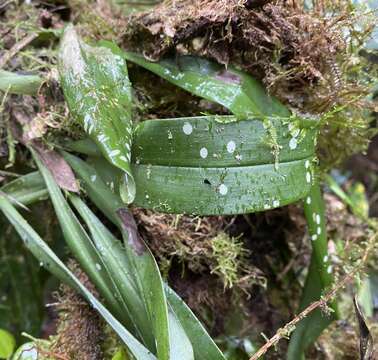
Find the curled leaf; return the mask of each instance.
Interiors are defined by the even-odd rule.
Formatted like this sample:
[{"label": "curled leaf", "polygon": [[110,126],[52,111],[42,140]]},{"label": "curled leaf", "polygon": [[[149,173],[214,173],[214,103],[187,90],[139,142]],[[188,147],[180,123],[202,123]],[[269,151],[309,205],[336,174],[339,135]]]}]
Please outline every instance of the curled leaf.
[{"label": "curled leaf", "polygon": [[127,60],[145,68],[172,83],[196,95],[223,105],[239,118],[244,119],[256,116],[263,117],[270,117],[274,116],[285,117],[290,117],[290,111],[274,97],[268,95],[262,85],[252,77],[244,72],[236,69],[230,66],[227,70],[220,65],[202,58],[187,56],[183,56],[176,59],[165,59],[159,62],[151,62],[147,60],[141,55],[130,52],[125,52],[124,56]]},{"label": "curled leaf", "polygon": [[131,104],[131,87],[128,77],[127,68],[125,62],[114,46],[102,47],[91,47],[80,40],[73,26],[68,26],[64,32],[59,55],[59,68],[64,94],[71,112],[79,121],[88,135],[94,140],[107,160],[114,166],[123,171],[123,179],[121,189],[122,199],[127,203],[131,203],[135,196],[135,184],[130,166],[132,137]]},{"label": "curled leaf", "polygon": [[370,360],[374,359],[374,344],[372,336],[368,327],[365,321],[365,317],[361,310],[356,297],[354,297],[354,303],[355,311],[358,322],[360,334],[360,360]]}]

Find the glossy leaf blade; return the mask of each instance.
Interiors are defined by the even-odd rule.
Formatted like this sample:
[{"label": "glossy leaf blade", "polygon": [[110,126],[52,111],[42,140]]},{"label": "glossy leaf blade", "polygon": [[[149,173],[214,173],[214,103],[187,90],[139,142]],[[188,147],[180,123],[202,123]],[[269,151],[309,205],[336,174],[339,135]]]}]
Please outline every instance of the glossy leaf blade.
[{"label": "glossy leaf blade", "polygon": [[119,322],[80,282],[72,273],[61,261],[48,246],[22,217],[8,200],[0,196],[0,207],[4,214],[15,228],[27,247],[39,261],[43,263],[48,270],[62,281],[79,291],[98,312],[120,337],[124,343],[130,350],[137,360],[156,360],[156,357],[152,354],[131,335]]},{"label": "glossy leaf blade", "polygon": [[[304,210],[307,221],[309,234],[312,244],[312,254],[311,261],[302,297],[299,311],[301,311],[313,302],[319,300],[324,290],[331,285],[333,281],[332,270],[328,253],[328,242],[326,232],[326,221],[324,204],[319,185],[315,182],[308,196],[304,202]],[[290,340],[287,357],[288,360],[295,360],[303,357],[305,351],[318,337],[321,333],[331,322],[337,318],[337,306],[335,302],[331,304],[334,311],[328,318],[318,309],[302,320],[295,330]]]},{"label": "glossy leaf blade", "polygon": [[[270,121],[269,125],[258,119],[250,119],[243,121],[237,121],[235,117],[221,116],[205,116],[197,117],[143,121],[136,128],[133,147],[133,162],[139,164],[145,164],[171,166],[202,167],[208,168],[215,167],[234,167],[267,164],[277,162],[272,147],[274,141],[280,147],[277,156],[279,162],[285,162],[311,157],[314,153],[314,141],[317,131],[314,123],[302,121],[286,123],[277,118]],[[273,127],[275,136],[269,132]]]},{"label": "glossy leaf blade", "polygon": [[196,95],[223,105],[239,118],[244,119],[256,116],[261,117],[271,117],[275,116],[284,117],[290,117],[290,111],[276,99],[268,95],[260,83],[247,74],[230,66],[227,70],[223,67],[206,59],[188,56],[183,56],[176,59],[165,59],[159,62],[151,62],[147,60],[141,55],[125,51],[124,56],[127,60],[145,68],[176,85]]},{"label": "glossy leaf blade", "polygon": [[134,175],[139,187],[134,203],[138,206],[168,213],[182,213],[202,215],[229,214],[240,214],[266,210],[283,206],[296,201],[307,195],[310,189],[313,176],[309,158],[280,164],[277,170],[273,164],[226,168],[200,168],[134,165]]},{"label": "glossy leaf blade", "polygon": [[[160,271],[152,254],[139,234],[134,219],[127,209],[123,208],[116,210],[119,219],[118,223],[124,239],[125,250],[129,261],[133,266],[133,271],[135,282],[143,299],[155,337],[158,354],[158,359],[172,359],[179,358],[183,360],[193,360],[193,352],[191,344],[180,324],[177,323],[175,316],[169,313],[161,276]],[[176,337],[177,333],[179,333],[180,337]]]},{"label": "glossy leaf blade", "polygon": [[[195,359],[212,360],[225,360],[221,352],[208,334],[200,322],[182,300],[165,284],[164,288],[168,302],[190,339],[195,353]],[[117,223],[117,220],[113,214],[114,210],[121,208],[122,204],[117,196],[108,189],[95,169],[79,158],[67,153],[63,153],[66,160],[71,166],[79,178],[83,181],[82,185],[91,199],[112,222]]]},{"label": "glossy leaf blade", "polygon": [[105,265],[109,274],[114,281],[118,293],[123,302],[134,327],[138,332],[151,351],[155,351],[155,344],[151,329],[151,324],[148,318],[142,299],[136,289],[133,277],[133,269],[127,257],[120,241],[113,236],[80,198],[74,196],[70,196],[71,201],[85,222],[91,234],[93,240]]},{"label": "glossy leaf blade", "polygon": [[181,323],[193,346],[195,359],[208,360],[225,360],[224,356],[217,346],[208,334],[206,330],[190,309],[180,297],[171,289],[165,284],[165,290],[168,301],[175,314]]},{"label": "glossy leaf blade", "polygon": [[72,26],[68,26],[64,32],[61,44],[59,67],[62,86],[70,111],[80,122],[89,136],[94,140],[107,160],[124,172],[123,179],[125,188],[123,200],[129,203],[133,201],[135,194],[135,185],[130,167],[132,136],[131,103],[131,87],[128,77],[127,69],[124,59],[111,49],[115,47],[92,47],[82,42]]},{"label": "glossy leaf blade", "polygon": [[48,169],[43,165],[35,151],[31,149],[35,161],[45,182],[48,191],[61,227],[65,240],[71,251],[98,290],[108,303],[112,310],[121,319],[128,320],[124,316],[122,308],[114,295],[114,286],[111,279],[106,271],[105,265],[98,253],[91,240],[79,222],[75,214],[73,213]]}]

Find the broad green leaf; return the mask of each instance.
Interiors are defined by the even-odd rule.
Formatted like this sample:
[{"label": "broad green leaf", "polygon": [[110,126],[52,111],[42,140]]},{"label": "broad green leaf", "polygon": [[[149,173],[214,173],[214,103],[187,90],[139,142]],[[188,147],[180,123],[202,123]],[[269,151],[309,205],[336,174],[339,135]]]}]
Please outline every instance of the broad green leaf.
[{"label": "broad green leaf", "polygon": [[138,187],[135,203],[138,206],[168,213],[183,213],[200,215],[233,214],[242,214],[276,208],[292,203],[302,198],[308,194],[313,176],[310,165],[310,159],[294,161],[280,164],[278,171],[273,164],[240,167],[222,168],[204,168],[174,167],[139,165],[134,165],[134,174]]},{"label": "broad green leaf", "polygon": [[23,75],[3,70],[0,69],[0,91],[7,92],[13,94],[36,95],[43,81],[43,79],[37,75]]},{"label": "broad green leaf", "polygon": [[14,207],[4,196],[0,196],[0,208],[15,228],[18,233],[23,240],[25,245],[42,264],[47,269],[58,278],[81,293],[84,297],[99,313],[104,319],[113,329],[132,353],[137,360],[156,360],[156,357],[152,354],[118,321],[96,297],[91,294],[62,262],[17,211]]},{"label": "broad green leaf", "polygon": [[[236,121],[233,117],[212,117],[187,118],[145,121],[138,126],[135,132],[133,151],[133,174],[138,185],[135,201],[135,205],[171,213],[184,213],[204,215],[248,213],[282,206],[303,198],[310,190],[312,175],[312,160],[314,152],[314,141],[317,133],[316,124],[310,121],[298,121],[289,124],[277,119],[266,122],[255,120]],[[100,172],[106,172],[108,179],[112,177],[113,184],[117,184],[118,174],[102,162]],[[90,154],[96,154],[90,143],[83,147],[82,141],[80,149],[91,149]]]},{"label": "broad green leaf", "polygon": [[110,163],[123,171],[122,191],[121,196],[125,202],[131,203],[135,195],[135,185],[130,167],[132,136],[131,103],[131,87],[128,77],[127,69],[124,59],[114,51],[115,46],[103,47],[91,47],[80,40],[73,26],[69,26],[64,30],[59,57],[59,69],[63,91],[71,113],[79,120],[87,134],[96,142],[104,156]]},{"label": "broad green leaf", "polygon": [[121,305],[115,295],[114,283],[107,273],[105,265],[92,241],[87,234],[66,201],[48,169],[42,163],[33,149],[30,149],[34,157],[34,159],[43,177],[67,244],[73,254],[96,287],[104,298],[105,298],[111,309],[121,321],[125,321],[127,324],[128,319]]},{"label": "broad green leaf", "polygon": [[289,117],[291,112],[274,97],[268,95],[262,85],[249,75],[230,66],[227,70],[222,66],[202,58],[188,56],[184,56],[173,59],[165,59],[158,62],[151,62],[147,60],[141,55],[129,52],[124,52],[124,56],[126,60],[133,62],[145,68],[176,85],[196,95],[223,105],[231,111],[237,118],[245,119],[256,116],[261,117]]},{"label": "broad green leaf", "polygon": [[16,345],[16,342],[14,336],[9,332],[4,329],[0,329],[0,359],[6,359],[10,357],[13,353]]},{"label": "broad green leaf", "polygon": [[[328,254],[328,242],[326,232],[326,221],[324,204],[319,185],[316,182],[312,187],[310,193],[304,202],[304,210],[307,221],[309,234],[312,244],[312,256],[308,274],[303,292],[301,303],[299,311],[301,311],[313,302],[319,300],[323,292],[327,287],[331,286],[333,281],[332,268]],[[302,358],[305,350],[316,340],[321,333],[331,322],[337,318],[337,306],[335,302],[331,304],[334,311],[329,317],[321,313],[321,309],[318,309],[302,320],[295,330],[290,340],[287,357],[288,360],[296,360]]]},{"label": "broad green leaf", "polygon": [[[132,161],[137,164],[146,164],[168,166],[181,166],[201,168],[219,168],[258,165],[280,162],[287,162],[312,157],[314,153],[314,140],[317,134],[316,123],[312,121],[302,120],[287,122],[277,118],[265,122],[258,119],[249,119],[242,122],[231,116],[203,116],[199,117],[181,118],[142,121],[135,130],[132,152]],[[275,146],[278,150],[276,155],[274,151]]]},{"label": "broad green leaf", "polygon": [[[280,164],[278,170],[272,164],[239,167],[219,168],[170,167],[164,166],[142,165],[134,165],[134,175],[138,185],[135,203],[138,206],[168,213],[185,213],[201,215],[246,213],[265,210],[286,205],[301,199],[307,195],[310,190],[313,170],[310,164],[312,158],[304,160],[298,160]],[[116,188],[118,175],[112,168],[99,159],[98,161],[109,182]]]}]

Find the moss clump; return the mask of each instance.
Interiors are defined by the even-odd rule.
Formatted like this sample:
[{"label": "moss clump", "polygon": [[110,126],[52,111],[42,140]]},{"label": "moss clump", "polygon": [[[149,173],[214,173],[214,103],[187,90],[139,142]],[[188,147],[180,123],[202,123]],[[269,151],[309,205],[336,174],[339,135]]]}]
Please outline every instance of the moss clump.
[{"label": "moss clump", "polygon": [[248,264],[248,257],[249,253],[240,239],[232,237],[221,231],[216,237],[211,240],[212,252],[214,263],[211,267],[211,273],[217,274],[224,284],[224,288],[231,288],[236,285],[247,289],[251,287],[251,282],[255,284],[253,273],[251,268]]},{"label": "moss clump", "polygon": [[232,218],[216,216],[208,217],[195,217],[184,215],[172,215],[156,213],[148,210],[134,209],[134,213],[137,219],[140,232],[149,245],[154,254],[158,259],[161,270],[167,278],[171,277],[173,272],[181,272],[181,278],[195,276],[209,276],[218,282],[217,291],[223,288],[223,291],[230,289],[249,294],[254,284],[265,286],[265,279],[260,270],[250,264],[250,253],[246,247],[243,237],[232,237],[223,230],[232,222]]},{"label": "moss clump", "polygon": [[335,93],[335,81],[338,58],[343,58],[347,52],[347,47],[344,41],[342,31],[343,16],[326,17],[314,11],[306,11],[301,1],[270,1],[210,0],[187,0],[169,1],[163,2],[151,11],[132,16],[125,30],[124,45],[144,53],[146,57],[155,60],[172,51],[187,54],[194,54],[211,58],[226,66],[230,64],[238,66],[264,82],[271,92],[281,97],[286,102],[300,109],[317,108],[325,92],[330,96]]}]

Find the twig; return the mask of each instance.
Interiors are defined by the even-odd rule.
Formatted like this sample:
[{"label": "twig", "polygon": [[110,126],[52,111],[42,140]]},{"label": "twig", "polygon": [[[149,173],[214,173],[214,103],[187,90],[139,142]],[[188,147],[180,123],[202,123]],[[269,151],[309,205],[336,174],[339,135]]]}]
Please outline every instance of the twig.
[{"label": "twig", "polygon": [[9,61],[20,51],[34,40],[38,35],[37,33],[33,33],[26,36],[20,41],[16,43],[13,47],[0,58],[0,69],[4,67],[7,63]]},{"label": "twig", "polygon": [[333,289],[320,299],[317,301],[311,304],[298,315],[283,327],[278,330],[275,335],[266,342],[249,360],[257,360],[268,351],[271,347],[275,345],[283,338],[288,336],[294,329],[296,325],[313,311],[318,308],[324,308],[328,302],[329,302],[335,297],[336,293],[344,287],[348,283],[353,280],[356,274],[362,269],[375,245],[375,241],[378,236],[378,231],[370,239],[367,245],[363,256],[360,261],[358,265],[353,268],[344,278],[333,287]]}]

